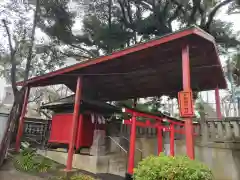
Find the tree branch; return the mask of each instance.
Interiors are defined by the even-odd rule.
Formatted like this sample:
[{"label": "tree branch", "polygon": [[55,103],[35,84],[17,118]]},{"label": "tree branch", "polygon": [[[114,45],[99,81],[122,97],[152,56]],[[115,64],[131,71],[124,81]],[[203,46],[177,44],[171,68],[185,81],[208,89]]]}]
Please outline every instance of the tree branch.
[{"label": "tree branch", "polygon": [[181,7],[179,6],[178,5],[173,15],[170,17],[169,18],[167,22],[170,30],[172,31],[172,23],[178,16],[181,10]]},{"label": "tree branch", "polygon": [[126,16],[126,12],[125,11],[123,2],[120,0],[118,0],[119,5],[122,13],[123,21],[123,22],[126,26],[127,27],[131,26],[130,25],[130,24]]},{"label": "tree branch", "polygon": [[28,103],[34,102],[40,98],[41,98],[42,94],[39,95],[35,97],[31,100],[28,101]]},{"label": "tree branch", "polygon": [[198,9],[199,3],[200,5],[200,0],[193,0],[193,2],[192,11],[188,21],[188,26],[194,23],[195,23],[195,17]]},{"label": "tree branch", "polygon": [[31,109],[33,110],[41,114],[41,113],[48,118],[51,119],[51,116],[49,115],[45,112],[43,111],[45,110],[39,109],[33,108],[35,109]]},{"label": "tree branch", "polygon": [[186,19],[190,16],[186,10],[184,8],[183,4],[179,3],[178,0],[171,0],[173,4],[175,4],[179,10],[180,11],[181,11],[183,15]]},{"label": "tree branch", "polygon": [[52,117],[45,112],[41,110],[40,109],[40,113],[41,113],[49,119],[52,119]]},{"label": "tree branch", "polygon": [[127,8],[126,6],[127,10],[127,12],[129,19],[129,21],[132,25],[133,21],[131,8],[131,6],[128,0],[126,3]]},{"label": "tree branch", "polygon": [[38,18],[38,14],[40,7],[40,0],[36,0],[36,6],[34,16],[32,31],[31,36],[30,45],[27,58],[26,69],[25,67],[24,81],[25,81],[29,78],[29,74],[31,65],[33,50],[34,41],[35,39],[35,35]]},{"label": "tree branch", "polygon": [[14,95],[15,99],[16,97],[16,95],[18,91],[16,83],[16,69],[17,63],[15,57],[16,50],[13,48],[12,43],[11,35],[9,29],[8,24],[7,26],[6,20],[2,20],[4,26],[8,37],[8,40],[10,52],[10,56],[11,70],[10,69],[11,73],[11,82]]},{"label": "tree branch", "polygon": [[69,57],[79,58],[83,58],[87,59],[91,58],[91,57],[77,54],[73,53],[66,52],[58,51],[63,55]]},{"label": "tree branch", "polygon": [[71,46],[80,50],[84,51],[90,55],[92,57],[96,57],[96,55],[90,51],[79,46],[72,44],[68,44]]},{"label": "tree branch", "polygon": [[136,3],[137,3],[141,4],[145,9],[152,11],[153,9],[153,7],[151,6],[152,5],[147,2],[143,0],[132,0]]},{"label": "tree branch", "polygon": [[217,4],[209,14],[208,18],[208,22],[207,20],[204,30],[208,31],[210,30],[210,26],[214,18],[214,17],[219,9],[223,6],[224,6],[233,1],[235,0],[225,0]]}]

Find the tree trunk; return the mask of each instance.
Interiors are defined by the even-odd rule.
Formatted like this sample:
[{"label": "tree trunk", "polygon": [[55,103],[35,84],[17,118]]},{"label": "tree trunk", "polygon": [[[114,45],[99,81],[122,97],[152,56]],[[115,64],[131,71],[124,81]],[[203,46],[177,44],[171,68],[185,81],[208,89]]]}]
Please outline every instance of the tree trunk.
[{"label": "tree trunk", "polygon": [[4,135],[2,141],[0,145],[0,166],[2,165],[6,156],[7,151],[10,145],[12,139],[12,135],[15,135],[15,128],[18,124],[18,120],[20,119],[21,112],[23,105],[24,94],[23,92],[25,91],[22,91],[18,92],[13,104],[13,105],[8,118],[6,127]]}]

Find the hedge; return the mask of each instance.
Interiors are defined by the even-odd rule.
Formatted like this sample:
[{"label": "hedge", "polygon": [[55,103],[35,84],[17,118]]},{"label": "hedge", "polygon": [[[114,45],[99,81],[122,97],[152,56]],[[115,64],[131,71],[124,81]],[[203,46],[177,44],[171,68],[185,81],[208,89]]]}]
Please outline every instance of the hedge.
[{"label": "hedge", "polygon": [[134,173],[133,178],[135,180],[213,180],[213,175],[210,169],[206,166],[199,162],[195,160],[191,160],[187,157],[183,156],[175,156],[177,157],[166,156],[162,154],[159,155],[161,156],[150,156],[145,159],[138,164],[137,168],[134,169]]}]

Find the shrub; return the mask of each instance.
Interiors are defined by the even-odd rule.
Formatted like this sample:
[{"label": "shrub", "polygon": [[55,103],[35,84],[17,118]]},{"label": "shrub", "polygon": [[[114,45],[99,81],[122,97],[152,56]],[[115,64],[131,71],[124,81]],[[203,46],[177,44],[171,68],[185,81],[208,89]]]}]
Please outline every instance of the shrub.
[{"label": "shrub", "polygon": [[139,163],[138,167],[134,170],[134,180],[213,180],[213,176],[211,170],[206,166],[199,162],[195,160],[190,160],[189,158],[180,156],[173,157],[167,156],[160,154],[160,156],[152,156],[148,157]]}]

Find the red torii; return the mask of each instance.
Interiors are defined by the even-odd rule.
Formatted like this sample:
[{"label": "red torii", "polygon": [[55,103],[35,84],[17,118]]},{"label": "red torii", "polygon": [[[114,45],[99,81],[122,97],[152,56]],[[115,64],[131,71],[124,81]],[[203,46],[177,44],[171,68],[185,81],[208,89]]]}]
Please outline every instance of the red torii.
[{"label": "red torii", "polygon": [[[184,129],[178,130],[180,129],[175,129],[175,125],[179,126],[184,127],[184,122],[177,122],[168,118],[169,117],[161,117],[154,115],[137,111],[138,110],[127,108],[123,108],[123,112],[131,115],[133,117],[129,120],[123,120],[123,124],[127,125],[131,125],[130,144],[129,152],[128,167],[128,174],[133,174],[134,162],[135,145],[136,135],[136,126],[148,128],[146,127],[156,128],[157,130],[158,150],[158,154],[159,154],[164,151],[163,150],[163,142],[162,131],[169,131],[170,133],[170,155],[173,156],[175,155],[174,143],[175,133],[184,134],[185,134]],[[141,122],[137,121],[137,117],[142,117],[147,119],[145,122]],[[163,124],[164,120],[171,124],[168,126],[164,126]],[[149,121],[148,119],[157,120],[154,123]],[[194,133],[192,134],[196,135],[198,134]]]}]

